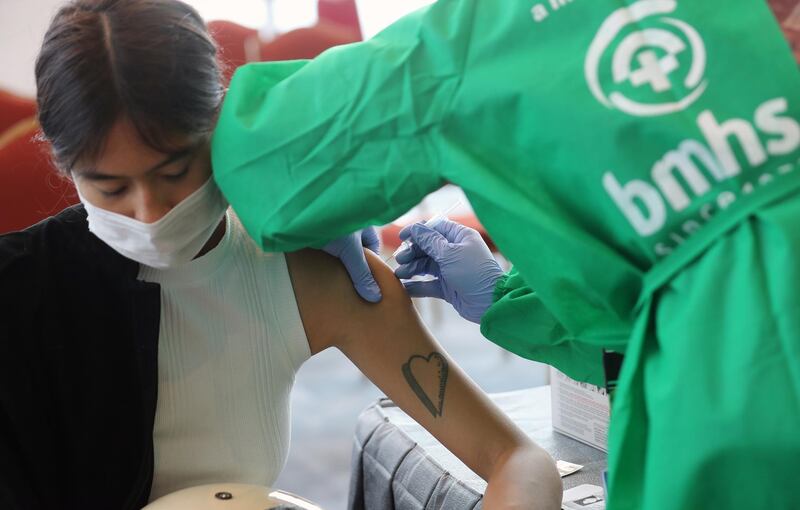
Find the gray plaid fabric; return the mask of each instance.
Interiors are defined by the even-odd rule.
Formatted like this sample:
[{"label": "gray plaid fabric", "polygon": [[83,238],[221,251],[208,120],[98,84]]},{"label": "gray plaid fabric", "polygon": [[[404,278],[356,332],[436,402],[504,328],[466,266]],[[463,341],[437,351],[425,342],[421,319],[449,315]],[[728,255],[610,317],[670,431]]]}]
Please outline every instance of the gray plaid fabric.
[{"label": "gray plaid fabric", "polygon": [[356,510],[480,510],[481,494],[457,480],[444,470],[401,430],[389,422],[380,409],[380,404],[366,409],[359,418],[354,444],[352,473],[348,509]]}]

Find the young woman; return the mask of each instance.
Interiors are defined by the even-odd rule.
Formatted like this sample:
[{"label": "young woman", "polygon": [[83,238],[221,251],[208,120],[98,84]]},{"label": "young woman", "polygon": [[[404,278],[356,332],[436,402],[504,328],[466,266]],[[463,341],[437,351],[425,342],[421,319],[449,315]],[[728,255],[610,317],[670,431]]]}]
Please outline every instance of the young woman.
[{"label": "young woman", "polygon": [[0,509],[76,508],[135,509],[160,496],[188,486],[225,481],[270,485],[276,479],[288,452],[289,396],[296,370],[310,356],[332,346],[340,349],[377,385],[489,483],[483,508],[559,508],[561,483],[551,458],[503,416],[439,347],[419,319],[400,282],[371,252],[366,256],[384,296],[378,305],[359,299],[339,261],[321,252],[308,250],[284,255],[261,252],[248,236],[211,178],[208,142],[223,94],[215,47],[196,11],[177,0],[76,0],[60,9],[48,30],[36,66],[40,125],[59,167],[75,184],[83,203],[22,232],[0,237]]}]

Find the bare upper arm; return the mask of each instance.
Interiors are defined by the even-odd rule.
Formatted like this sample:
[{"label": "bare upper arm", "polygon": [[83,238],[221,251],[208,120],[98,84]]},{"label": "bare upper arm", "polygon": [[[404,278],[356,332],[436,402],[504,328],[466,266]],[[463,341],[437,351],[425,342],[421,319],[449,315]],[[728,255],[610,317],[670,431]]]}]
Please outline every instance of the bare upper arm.
[{"label": "bare upper arm", "polygon": [[296,297],[312,353],[320,352],[326,348],[334,346],[346,351],[359,343],[366,334],[374,334],[384,331],[386,327],[408,329],[410,335],[424,328],[409,297],[400,281],[396,278],[391,269],[374,253],[365,250],[368,263],[384,297],[379,303],[370,303],[358,296],[346,271],[339,260],[319,250],[306,249],[287,254],[287,261]]},{"label": "bare upper arm", "polygon": [[336,345],[342,340],[345,333],[343,322],[350,314],[355,303],[359,298],[353,289],[348,275],[339,260],[319,250],[306,249],[285,254],[299,310],[312,354],[316,354],[329,347]]}]

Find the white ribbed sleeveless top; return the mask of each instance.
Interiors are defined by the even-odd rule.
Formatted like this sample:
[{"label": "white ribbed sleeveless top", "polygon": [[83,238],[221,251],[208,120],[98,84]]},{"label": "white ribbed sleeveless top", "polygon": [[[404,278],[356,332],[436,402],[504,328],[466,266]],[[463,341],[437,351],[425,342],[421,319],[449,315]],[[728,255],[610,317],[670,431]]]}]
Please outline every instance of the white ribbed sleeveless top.
[{"label": "white ribbed sleeveless top", "polygon": [[297,306],[284,255],[280,253],[263,253],[248,236],[230,208],[226,215],[226,232],[220,243],[205,255],[177,268],[162,270],[141,266],[138,278],[161,285],[161,314],[158,355],[158,396],[154,430],[155,468],[150,500],[186,487],[218,482],[235,482],[272,485],[286,461],[290,438],[290,393],[296,371],[311,354]]}]

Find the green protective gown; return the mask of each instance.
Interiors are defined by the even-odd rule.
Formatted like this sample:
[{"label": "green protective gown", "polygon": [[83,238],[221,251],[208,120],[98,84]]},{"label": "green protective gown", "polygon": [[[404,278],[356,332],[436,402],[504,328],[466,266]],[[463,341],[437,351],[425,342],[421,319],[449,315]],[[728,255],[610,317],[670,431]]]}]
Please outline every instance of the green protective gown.
[{"label": "green protective gown", "polygon": [[550,363],[577,379],[602,384],[601,352],[605,347],[626,354],[611,412],[608,509],[708,508],[745,509],[797,508],[794,484],[800,459],[800,172],[800,76],[789,47],[767,5],[759,0],[552,0],[441,0],[405,18],[369,41],[330,50],[313,61],[255,64],[239,68],[231,83],[213,141],[212,154],[215,177],[252,236],[268,251],[315,246],[368,225],[390,222],[447,181],[462,187],[483,224],[515,268],[496,285],[495,301],[481,322],[482,332],[494,342],[522,356]]}]

